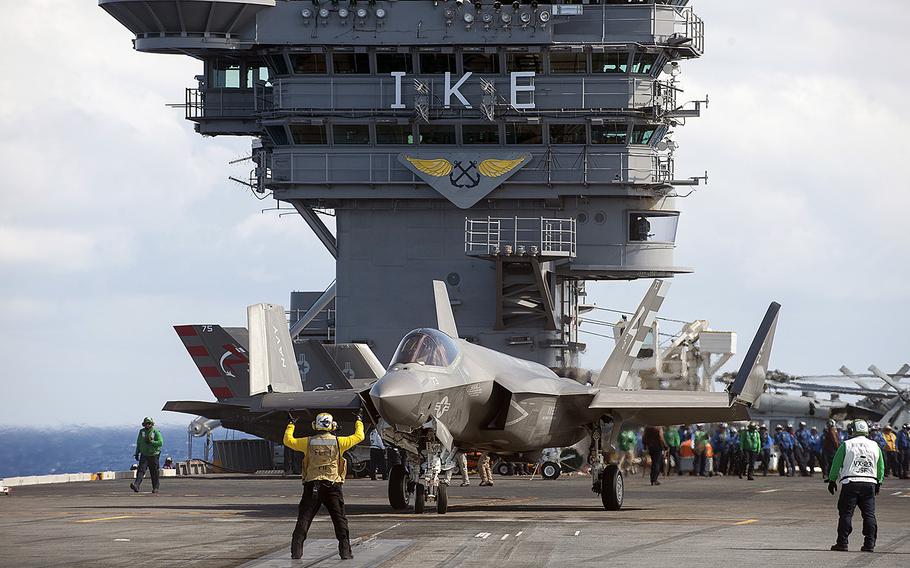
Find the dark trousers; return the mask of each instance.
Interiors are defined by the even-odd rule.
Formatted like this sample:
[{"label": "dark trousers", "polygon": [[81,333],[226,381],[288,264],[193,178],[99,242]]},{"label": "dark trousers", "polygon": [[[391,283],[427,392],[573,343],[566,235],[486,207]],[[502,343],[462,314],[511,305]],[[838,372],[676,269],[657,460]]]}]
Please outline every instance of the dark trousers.
[{"label": "dark trousers", "polygon": [[157,490],[159,487],[159,473],[160,469],[159,464],[159,456],[152,456],[140,455],[140,457],[136,474],[135,485],[138,489],[144,477],[147,469],[150,476],[153,490]]},{"label": "dark trousers", "polygon": [[754,468],[756,457],[757,452],[750,450],[744,450],[742,454],[744,459],[746,463],[742,464],[747,473],[748,479],[754,479]]},{"label": "dark trousers", "polygon": [[372,481],[376,479],[377,471],[382,477],[382,479],[386,479],[387,474],[386,459],[386,454],[384,449],[371,448],[370,451],[369,474]]},{"label": "dark trousers", "polygon": [[762,464],[762,472],[764,476],[767,476],[769,469],[771,454],[771,448],[763,448],[760,453],[761,460]]},{"label": "dark trousers", "polygon": [[681,475],[680,465],[679,446],[670,446],[668,451],[667,466],[667,474],[668,476],[673,467],[675,467],[677,473]]},{"label": "dark trousers", "polygon": [[829,475],[833,460],[834,452],[830,452],[823,450],[821,456],[821,466],[823,470],[823,473],[826,478]]},{"label": "dark trousers", "polygon": [[292,537],[292,549],[296,544],[302,547],[313,519],[322,505],[326,507],[333,523],[336,537],[341,544],[349,541],[349,532],[347,519],[345,514],[342,484],[325,481],[313,481],[305,483],[302,498],[299,505],[297,522]]},{"label": "dark trousers", "polygon": [[877,524],[875,514],[875,483],[854,482],[841,485],[840,494],[838,502],[839,520],[837,528],[837,544],[848,545],[848,538],[852,531],[852,519],[855,508],[859,507],[863,521],[864,546],[870,548],[875,546],[877,535]]},{"label": "dark trousers", "polygon": [[910,449],[905,449],[901,451],[902,455],[902,468],[903,478],[907,478],[910,477]]},{"label": "dark trousers", "polygon": [[714,453],[714,471],[718,473],[726,474],[728,465],[728,459],[729,453],[725,450],[721,450]]},{"label": "dark trousers", "polygon": [[807,459],[808,475],[813,477],[814,473],[814,469],[816,465],[817,455],[816,451],[809,449],[811,450],[806,450]]},{"label": "dark trousers", "polygon": [[658,447],[650,447],[648,450],[651,460],[650,479],[651,483],[657,481],[660,474],[661,466],[663,463],[663,453],[662,449],[659,445]]},{"label": "dark trousers", "polygon": [[885,460],[885,468],[886,474],[889,470],[892,475],[899,478],[902,474],[901,471],[902,467],[898,452],[887,451],[884,452]]}]

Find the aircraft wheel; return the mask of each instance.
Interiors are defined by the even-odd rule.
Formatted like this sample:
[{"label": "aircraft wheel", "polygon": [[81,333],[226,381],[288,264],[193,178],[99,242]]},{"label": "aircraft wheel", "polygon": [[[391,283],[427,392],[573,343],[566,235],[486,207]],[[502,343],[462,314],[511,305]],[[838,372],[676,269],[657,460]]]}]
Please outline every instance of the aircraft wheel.
[{"label": "aircraft wheel", "polygon": [[415,500],[414,511],[416,514],[420,514],[424,513],[425,508],[426,492],[424,485],[418,484],[415,491]]},{"label": "aircraft wheel", "polygon": [[513,470],[511,466],[508,462],[502,461],[497,465],[496,470],[497,473],[502,476],[507,476],[513,474]]},{"label": "aircraft wheel", "polygon": [[617,465],[611,464],[607,466],[602,475],[601,482],[601,496],[603,505],[606,510],[613,511],[619,510],[622,506],[624,497],[624,483],[622,474]]},{"label": "aircraft wheel", "polygon": [[544,463],[541,467],[541,474],[544,479],[556,479],[560,476],[561,470],[560,465],[555,462],[550,461]]},{"label": "aircraft wheel", "polygon": [[445,514],[447,511],[447,486],[444,484],[440,484],[437,489],[436,509],[438,514]]},{"label": "aircraft wheel", "polygon": [[389,501],[393,509],[398,510],[404,510],[408,508],[411,493],[408,489],[408,476],[406,468],[402,465],[398,464],[392,467],[389,473],[389,478],[388,493]]}]

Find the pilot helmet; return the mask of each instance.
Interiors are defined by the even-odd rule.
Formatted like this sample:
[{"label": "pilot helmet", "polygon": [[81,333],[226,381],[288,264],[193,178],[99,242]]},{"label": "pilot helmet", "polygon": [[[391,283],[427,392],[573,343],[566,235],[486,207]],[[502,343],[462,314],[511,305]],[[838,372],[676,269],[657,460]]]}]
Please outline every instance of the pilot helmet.
[{"label": "pilot helmet", "polygon": [[332,431],[337,429],[337,424],[334,420],[331,414],[325,412],[318,414],[312,424],[313,429],[317,431]]}]

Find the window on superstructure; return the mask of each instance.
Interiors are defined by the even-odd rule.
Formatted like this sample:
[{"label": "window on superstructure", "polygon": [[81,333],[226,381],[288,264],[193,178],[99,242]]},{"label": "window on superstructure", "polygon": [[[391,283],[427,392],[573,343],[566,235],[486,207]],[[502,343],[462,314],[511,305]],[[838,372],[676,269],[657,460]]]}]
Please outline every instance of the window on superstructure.
[{"label": "window on superstructure", "polygon": [[592,54],[592,69],[593,73],[626,73],[628,70],[628,65],[629,53],[625,52],[601,52]]},{"label": "window on superstructure", "polygon": [[280,54],[267,56],[271,67],[275,70],[275,75],[287,75],[291,72],[284,57],[282,54]]},{"label": "window on superstructure", "polygon": [[641,74],[650,74],[655,62],[657,58],[657,54],[647,53],[636,53],[633,59],[632,68],[632,73]]},{"label": "window on superstructure", "polygon": [[255,83],[259,81],[269,83],[270,77],[269,68],[259,63],[249,63],[247,66],[246,86],[251,89]]},{"label": "window on superstructure", "polygon": [[550,74],[583,74],[587,72],[586,59],[586,55],[584,52],[570,51],[551,51],[549,55],[550,69]]},{"label": "window on superstructure", "polygon": [[241,74],[241,69],[239,63],[234,63],[226,61],[215,61],[212,66],[212,86],[220,88],[240,88]]},{"label": "window on superstructure", "polygon": [[410,53],[376,53],[377,74],[386,75],[392,72],[404,72],[410,75],[413,71],[413,61]]},{"label": "window on superstructure", "polygon": [[631,144],[649,144],[653,138],[656,128],[650,125],[638,125],[633,128],[631,140]]},{"label": "window on superstructure", "polygon": [[464,145],[485,144],[499,144],[499,129],[497,124],[466,124],[462,126],[462,140]]},{"label": "window on superstructure", "polygon": [[540,124],[506,124],[506,144],[512,145],[515,144],[543,144],[542,127]]},{"label": "window on superstructure", "polygon": [[549,143],[558,145],[569,144],[586,144],[586,129],[584,124],[551,124],[549,127]]},{"label": "window on superstructure", "polygon": [[629,232],[628,241],[635,242],[675,243],[679,216],[679,212],[632,212],[629,215],[628,226]]},{"label": "window on superstructure", "polygon": [[325,54],[319,53],[302,53],[300,54],[291,54],[290,58],[293,68],[295,74],[327,74]]},{"label": "window on superstructure", "polygon": [[291,124],[290,129],[294,144],[305,145],[325,145],[327,142],[325,126],[319,125],[299,125]]},{"label": "window on superstructure", "polygon": [[540,53],[507,53],[507,72],[522,71],[540,73],[542,69],[542,59]]},{"label": "window on superstructure", "polygon": [[376,124],[376,141],[377,145],[410,145],[414,143],[413,131],[411,125],[387,124]]},{"label": "window on superstructure", "polygon": [[608,123],[604,124],[591,126],[591,135],[593,144],[608,144],[625,145],[627,142],[627,125],[620,123]]},{"label": "window on superstructure", "polygon": [[462,55],[463,61],[463,71],[467,72],[489,74],[496,74],[500,73],[500,64],[498,54],[492,53],[467,52]]},{"label": "window on superstructure", "polygon": [[445,72],[456,73],[456,59],[454,53],[420,53],[419,58],[420,69],[418,73],[425,74],[444,74]]},{"label": "window on superstructure", "polygon": [[369,129],[368,125],[346,124],[335,124],[333,127],[333,140],[335,145],[362,145],[370,143]]},{"label": "window on superstructure", "polygon": [[289,142],[286,131],[284,127],[279,125],[272,126],[266,126],[265,129],[269,136],[272,140],[274,144],[279,145],[288,145]]},{"label": "window on superstructure", "polygon": [[369,57],[368,53],[349,53],[345,52],[339,53],[333,53],[333,70],[335,74],[370,74]]},{"label": "window on superstructure", "polygon": [[419,139],[421,144],[436,144],[447,145],[456,144],[456,129],[455,125],[423,124],[419,125]]}]

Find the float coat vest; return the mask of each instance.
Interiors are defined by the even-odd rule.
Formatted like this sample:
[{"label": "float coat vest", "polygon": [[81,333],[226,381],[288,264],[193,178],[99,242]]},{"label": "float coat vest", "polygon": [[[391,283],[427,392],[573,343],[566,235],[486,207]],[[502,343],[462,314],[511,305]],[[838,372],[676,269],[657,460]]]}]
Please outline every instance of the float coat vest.
[{"label": "float coat vest", "polygon": [[304,482],[323,480],[342,484],[346,476],[346,461],[343,456],[336,436],[329,433],[309,437],[305,462]]},{"label": "float coat vest", "polygon": [[881,451],[877,443],[864,436],[858,436],[844,441],[845,449],[843,463],[839,475],[838,482],[845,483],[863,482],[870,483],[878,483],[878,466],[881,459]]}]

